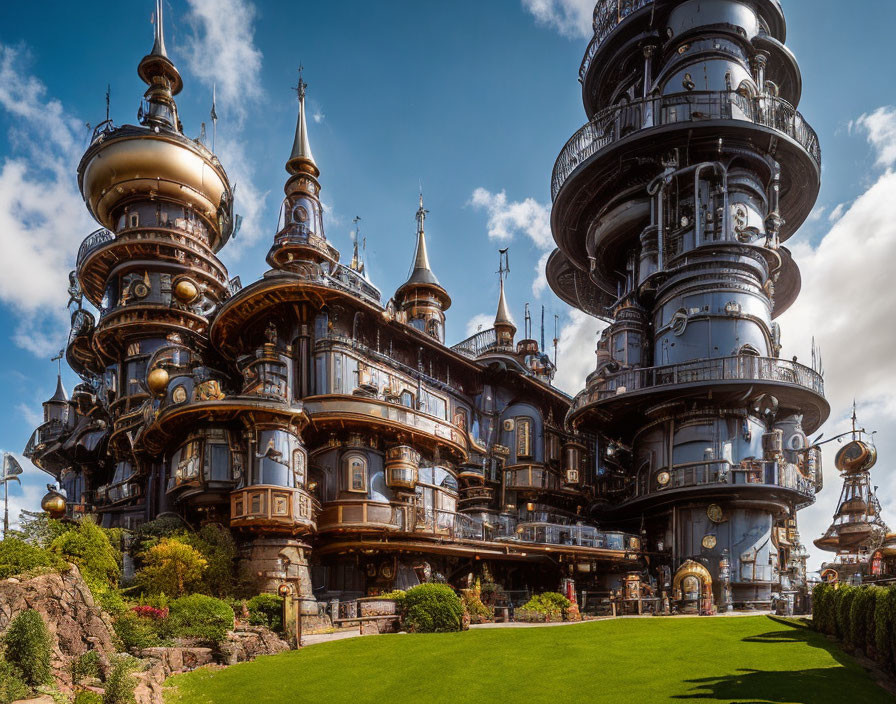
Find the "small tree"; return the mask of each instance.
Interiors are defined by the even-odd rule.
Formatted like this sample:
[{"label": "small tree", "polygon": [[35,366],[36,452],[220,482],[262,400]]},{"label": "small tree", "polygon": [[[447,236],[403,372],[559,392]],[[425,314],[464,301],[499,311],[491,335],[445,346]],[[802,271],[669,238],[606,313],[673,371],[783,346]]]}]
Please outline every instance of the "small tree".
[{"label": "small tree", "polygon": [[28,609],[18,614],[12,621],[3,637],[6,660],[20,670],[26,683],[32,686],[38,686],[52,683],[52,675],[50,661],[52,643],[49,633],[41,615],[36,610]]},{"label": "small tree", "polygon": [[137,575],[138,581],[146,591],[153,593],[161,592],[169,595],[180,596],[200,583],[208,564],[199,551],[175,538],[162,538],[159,543],[149,548],[142,556],[145,565]]},{"label": "small tree", "polygon": [[115,587],[120,575],[120,550],[110,542],[109,533],[96,524],[91,516],[84,516],[76,529],[66,531],[52,541],[51,549],[65,559],[78,565],[85,580],[93,588],[100,585]]}]

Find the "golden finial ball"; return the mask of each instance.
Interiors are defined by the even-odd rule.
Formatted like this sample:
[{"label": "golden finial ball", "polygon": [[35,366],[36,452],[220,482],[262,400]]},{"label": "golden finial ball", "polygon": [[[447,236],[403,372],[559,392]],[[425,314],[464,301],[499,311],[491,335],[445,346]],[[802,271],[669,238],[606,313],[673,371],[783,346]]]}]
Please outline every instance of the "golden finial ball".
[{"label": "golden finial ball", "polygon": [[198,289],[195,283],[187,279],[182,279],[176,283],[174,290],[175,297],[180,301],[184,303],[188,303],[196,299],[198,295]]},{"label": "golden finial ball", "polygon": [[64,497],[58,493],[54,492],[49,492],[42,498],[41,505],[42,510],[49,514],[50,518],[60,518],[65,514],[66,506],[66,502]]},{"label": "golden finial ball", "polygon": [[164,393],[167,388],[169,380],[169,373],[164,368],[155,368],[147,375],[147,384],[149,389],[152,394],[157,395]]}]

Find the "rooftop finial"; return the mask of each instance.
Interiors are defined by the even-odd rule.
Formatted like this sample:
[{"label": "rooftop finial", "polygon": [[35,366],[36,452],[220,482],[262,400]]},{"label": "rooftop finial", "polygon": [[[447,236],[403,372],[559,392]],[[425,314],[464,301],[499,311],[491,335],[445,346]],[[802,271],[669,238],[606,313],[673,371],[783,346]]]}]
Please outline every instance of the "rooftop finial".
[{"label": "rooftop finial", "polygon": [[309,143],[305,113],[305,98],[307,85],[303,79],[303,68],[301,64],[298,69],[298,84],[293,88],[296,92],[299,104],[299,110],[294,141],[290,157],[286,166],[288,172],[292,174],[300,173],[302,163],[310,166],[315,176],[320,173],[314,160]]},{"label": "rooftop finial", "polygon": [[156,9],[154,19],[154,42],[151,55],[161,56],[167,58],[167,54],[164,39],[163,12],[163,0],[156,0]]},{"label": "rooftop finial", "polygon": [[[423,201],[422,188],[419,194],[419,206],[415,216],[417,223],[417,233],[418,237],[424,234],[424,221],[429,211],[424,208]],[[425,254],[425,248],[424,250],[424,256]],[[427,269],[428,267],[428,261],[427,263]]]},{"label": "rooftop finial", "polygon": [[[504,279],[510,270],[508,248],[499,250],[499,269],[497,273],[499,274],[500,289],[498,307],[495,319],[494,327],[497,329],[502,327],[508,329],[511,341],[516,329],[508,311],[505,295],[504,284]],[[527,316],[528,314],[528,304],[527,306]]]}]

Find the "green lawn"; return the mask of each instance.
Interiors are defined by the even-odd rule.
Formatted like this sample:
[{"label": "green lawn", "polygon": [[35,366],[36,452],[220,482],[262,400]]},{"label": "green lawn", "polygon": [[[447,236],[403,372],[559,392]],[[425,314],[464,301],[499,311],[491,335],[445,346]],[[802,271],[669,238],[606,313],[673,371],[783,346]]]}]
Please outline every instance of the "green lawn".
[{"label": "green lawn", "polygon": [[617,704],[688,701],[730,703],[857,704],[895,701],[851,659],[825,638],[797,623],[763,616],[732,618],[669,618],[621,619],[550,628],[475,630],[462,633],[423,635],[385,635],[324,643],[216,671],[200,670],[170,678],[166,696],[168,704],[279,704],[287,702],[333,704],[400,704],[443,703],[556,704],[595,703]]}]

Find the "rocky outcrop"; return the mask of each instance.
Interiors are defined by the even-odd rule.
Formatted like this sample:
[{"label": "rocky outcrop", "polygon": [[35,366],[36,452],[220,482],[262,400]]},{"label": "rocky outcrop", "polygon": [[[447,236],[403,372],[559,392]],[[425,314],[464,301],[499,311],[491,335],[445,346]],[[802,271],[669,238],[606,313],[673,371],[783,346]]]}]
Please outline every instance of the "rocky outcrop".
[{"label": "rocky outcrop", "polygon": [[220,647],[220,654],[222,663],[228,665],[253,659],[258,656],[279,653],[290,649],[288,644],[267,628],[252,626],[243,626],[228,633],[227,639]]},{"label": "rocky outcrop", "polygon": [[110,618],[95,602],[77,567],[71,565],[68,571],[61,573],[49,573],[29,578],[10,578],[0,581],[0,632],[4,631],[15,616],[22,611],[34,608],[43,618],[53,639],[53,651],[51,661],[57,681],[63,684],[69,683],[71,678],[69,667],[71,660],[90,650],[95,650],[99,653],[101,666],[104,670],[108,667],[109,656],[114,653],[112,624]]},{"label": "rocky outcrop", "polygon": [[136,704],[163,704],[163,683],[170,675],[191,670],[201,666],[209,665],[214,662],[212,649],[204,647],[156,647],[144,649],[137,654],[147,665],[140,671],[133,674],[137,684],[134,691]]}]

